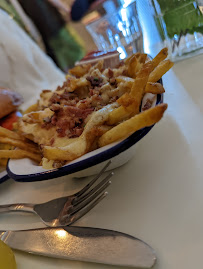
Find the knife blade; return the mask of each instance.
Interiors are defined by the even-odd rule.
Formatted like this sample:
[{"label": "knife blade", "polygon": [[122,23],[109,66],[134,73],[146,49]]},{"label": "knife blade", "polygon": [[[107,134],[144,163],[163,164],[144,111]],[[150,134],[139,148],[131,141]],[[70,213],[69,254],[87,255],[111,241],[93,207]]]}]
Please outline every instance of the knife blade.
[{"label": "knife blade", "polygon": [[18,231],[8,231],[0,233],[0,239],[12,248],[34,254],[58,258],[89,262],[123,266],[143,268],[150,268],[156,263],[156,258],[154,250],[147,244],[141,240],[130,235],[115,231],[103,229],[86,227],[81,227],[67,226],[62,228],[47,228]]}]

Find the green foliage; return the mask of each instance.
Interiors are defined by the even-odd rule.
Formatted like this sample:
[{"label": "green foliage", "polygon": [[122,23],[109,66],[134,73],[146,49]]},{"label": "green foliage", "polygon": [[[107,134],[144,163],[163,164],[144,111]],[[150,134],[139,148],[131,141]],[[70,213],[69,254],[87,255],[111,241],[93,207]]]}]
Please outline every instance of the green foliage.
[{"label": "green foliage", "polygon": [[203,33],[203,16],[198,7],[195,1],[187,0],[181,0],[183,1],[175,0],[156,0],[159,4],[163,18],[164,23],[166,27],[167,33],[169,37],[169,38],[173,38],[174,34],[180,35],[180,33],[185,34],[183,33],[188,33],[192,34],[196,31],[202,33]]}]

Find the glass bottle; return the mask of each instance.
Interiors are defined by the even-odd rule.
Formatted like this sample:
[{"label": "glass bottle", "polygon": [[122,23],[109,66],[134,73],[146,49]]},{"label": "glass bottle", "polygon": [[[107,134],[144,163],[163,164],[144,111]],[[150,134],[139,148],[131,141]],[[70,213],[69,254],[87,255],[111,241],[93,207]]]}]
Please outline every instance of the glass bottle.
[{"label": "glass bottle", "polygon": [[156,22],[161,37],[165,45],[169,48],[169,52],[173,60],[177,60],[193,55],[192,53],[198,54],[202,52],[203,44],[203,15],[201,11],[200,5],[198,1],[190,0],[152,0],[150,1],[154,11],[154,18]]}]

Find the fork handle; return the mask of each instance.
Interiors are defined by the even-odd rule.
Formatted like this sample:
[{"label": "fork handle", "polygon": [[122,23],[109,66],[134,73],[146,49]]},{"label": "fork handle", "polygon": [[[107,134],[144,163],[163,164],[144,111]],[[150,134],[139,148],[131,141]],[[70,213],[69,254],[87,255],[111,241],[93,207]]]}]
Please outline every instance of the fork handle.
[{"label": "fork handle", "polygon": [[32,204],[26,204],[20,203],[22,204],[14,204],[0,205],[0,213],[9,212],[15,211],[30,212],[35,213],[33,209],[34,207],[34,205]]}]

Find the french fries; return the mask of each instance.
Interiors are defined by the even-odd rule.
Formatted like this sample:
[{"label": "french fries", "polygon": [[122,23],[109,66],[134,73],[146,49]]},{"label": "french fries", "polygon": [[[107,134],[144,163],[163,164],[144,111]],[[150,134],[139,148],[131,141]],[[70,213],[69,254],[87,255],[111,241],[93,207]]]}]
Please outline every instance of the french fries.
[{"label": "french fries", "polygon": [[8,159],[6,158],[16,159],[29,158],[39,163],[41,160],[41,156],[40,154],[36,154],[31,152],[19,149],[14,149],[16,150],[0,150],[0,159]]},{"label": "french fries", "polygon": [[149,62],[144,65],[143,66],[138,74],[132,87],[130,93],[136,101],[136,105],[133,110],[133,114],[137,114],[139,112],[139,108],[141,104],[141,100],[142,100],[147,82],[150,74],[152,70],[153,66],[151,62]]},{"label": "french fries", "polygon": [[144,94],[149,75],[153,68],[153,66],[151,62],[147,62],[149,63],[144,64],[138,74],[133,84],[131,89],[130,94],[125,94],[118,99],[117,101],[121,106],[110,113],[107,124],[108,123],[109,125],[113,125],[121,121],[126,119],[132,115],[138,114],[141,103],[142,98]]},{"label": "french fries", "polygon": [[167,108],[167,104],[162,104],[152,107],[157,95],[165,92],[164,87],[157,81],[174,65],[171,61],[166,59],[168,53],[168,49],[164,47],[153,60],[149,61],[146,54],[141,53],[137,53],[131,56],[122,64],[117,68],[111,69],[104,69],[102,60],[94,66],[77,66],[70,70],[63,85],[59,87],[53,93],[46,89],[40,96],[40,100],[25,111],[24,115],[19,121],[17,125],[18,133],[13,132],[0,127],[0,143],[11,145],[10,149],[0,149],[0,164],[6,162],[8,158],[14,159],[23,158],[29,158],[41,164],[46,168],[51,166],[57,168],[68,162],[72,161],[93,150],[128,137],[133,133],[145,127],[154,125],[162,118],[164,113]]},{"label": "french fries", "polygon": [[171,69],[174,64],[169,60],[165,60],[161,62],[160,62],[158,66],[154,69],[152,73],[150,74],[149,79],[148,81],[151,82],[156,82],[170,69]]},{"label": "french fries", "polygon": [[168,54],[168,48],[163,48],[154,58],[152,61],[154,68],[156,68],[160,63],[161,62],[167,58]]},{"label": "french fries", "polygon": [[[145,89],[145,93],[161,94],[165,92],[164,87],[163,88],[162,84],[155,82],[156,83],[152,82],[147,82]],[[125,86],[126,87],[130,89],[131,89],[134,81],[132,78],[120,76],[116,78],[116,81],[119,83],[123,82]]]},{"label": "french fries", "polygon": [[75,159],[83,155],[87,150],[86,140],[84,139],[80,139],[79,141],[71,143],[65,147],[53,147],[47,146],[43,149],[43,153],[44,157],[50,160],[63,160],[70,161]]},{"label": "french fries", "polygon": [[[0,127],[0,144],[4,144],[4,149],[0,149],[0,166],[6,166],[8,158],[14,159],[29,158],[39,163],[41,160],[41,154],[40,154],[38,146],[33,143],[33,142],[28,140],[16,133],[7,129]],[[16,147],[20,149],[12,149]]]},{"label": "french fries", "polygon": [[5,137],[7,137],[13,139],[19,140],[23,140],[25,139],[18,134],[14,132],[0,126],[0,136]]},{"label": "french fries", "polygon": [[39,153],[39,149],[34,144],[29,143],[19,140],[12,139],[7,137],[1,137],[0,135],[0,143],[6,144],[20,148],[26,150],[28,150],[34,153]]},{"label": "french fries", "polygon": [[72,75],[76,76],[77,78],[81,77],[87,73],[91,67],[91,65],[89,64],[87,65],[80,66],[76,66],[69,70],[69,73]]},{"label": "french fries", "polygon": [[165,91],[164,87],[159,83],[148,82],[145,89],[145,93],[160,94],[164,93]]},{"label": "french fries", "polygon": [[167,104],[161,104],[147,110],[119,124],[111,129],[99,138],[99,146],[101,147],[125,138],[138,130],[139,130],[145,127],[153,125],[161,119],[164,113],[167,108]]},{"label": "french fries", "polygon": [[126,62],[128,66],[128,73],[129,77],[134,78],[135,78],[137,73],[141,68],[143,64],[144,64],[147,57],[147,54],[142,54],[139,53],[135,54],[131,57]]}]

